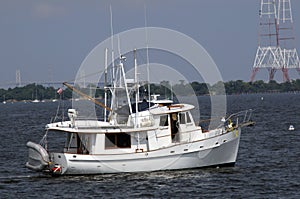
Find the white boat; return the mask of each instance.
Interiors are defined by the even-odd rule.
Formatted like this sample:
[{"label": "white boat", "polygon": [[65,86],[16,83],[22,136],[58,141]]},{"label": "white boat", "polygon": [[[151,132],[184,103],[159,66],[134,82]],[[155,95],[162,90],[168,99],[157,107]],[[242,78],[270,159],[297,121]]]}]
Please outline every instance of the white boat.
[{"label": "white boat", "polygon": [[35,95],[35,99],[30,102],[35,103],[39,103],[40,101],[39,99],[38,101],[37,94],[37,89],[36,87]]},{"label": "white boat", "polygon": [[33,103],[39,103],[41,101],[37,99],[36,99],[31,102]]},{"label": "white boat", "polygon": [[6,104],[7,103],[5,99],[5,95],[3,95],[3,102],[1,103]]},{"label": "white boat", "polygon": [[[120,114],[120,106],[113,106],[117,96],[114,96],[116,87],[111,87],[112,101],[110,108],[102,104],[111,113],[103,121],[87,119],[82,119],[76,109],[68,109],[69,121],[54,122],[46,125],[46,134],[39,145],[28,141],[29,157],[26,166],[30,169],[55,175],[99,174],[106,173],[133,172],[144,172],[164,170],[186,169],[213,166],[232,166],[236,163],[242,127],[249,124],[251,111],[240,112],[223,119],[219,127],[206,131],[196,125],[191,113],[193,105],[183,103],[175,104],[169,100],[158,100],[156,96],[152,101],[139,101],[139,93],[135,91],[135,98],[133,102],[129,95],[129,90],[137,88],[136,83],[131,88],[127,80],[117,82],[127,82],[124,88],[128,98],[128,115]],[[48,146],[44,139],[52,132],[61,135],[58,137],[66,137],[64,146],[58,151],[51,151]],[[123,64],[121,60],[118,69],[124,72]],[[93,99],[83,95],[91,101],[98,102]],[[125,73],[119,77],[125,79]],[[65,84],[68,88],[70,85]]]},{"label": "white boat", "polygon": [[290,131],[294,131],[295,129],[293,125],[290,125],[288,130]]}]

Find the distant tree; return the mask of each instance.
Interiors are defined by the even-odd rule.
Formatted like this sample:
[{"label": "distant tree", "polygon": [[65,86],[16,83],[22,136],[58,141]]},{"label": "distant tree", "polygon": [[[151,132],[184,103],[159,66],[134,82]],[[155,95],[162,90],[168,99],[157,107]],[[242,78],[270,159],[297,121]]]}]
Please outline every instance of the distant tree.
[{"label": "distant tree", "polygon": [[205,95],[209,93],[208,89],[208,85],[206,83],[192,82],[190,85],[193,89],[197,96],[198,95]]},{"label": "distant tree", "polygon": [[[166,98],[177,97],[173,95],[185,96],[194,95],[192,94],[201,95],[208,95],[210,90],[211,94],[222,94],[222,88],[224,84],[226,93],[227,94],[254,93],[265,92],[285,92],[300,91],[300,79],[289,82],[279,83],[273,80],[267,83],[261,80],[253,82],[244,82],[240,80],[226,82],[224,83],[220,81],[213,85],[211,85],[204,83],[200,83],[195,81],[191,83],[185,83],[184,80],[179,80],[179,83],[171,86],[170,81],[163,81],[158,84],[150,84],[150,94],[159,94]],[[69,99],[73,97],[73,92],[69,89],[64,89],[61,95],[57,94],[57,90],[53,87],[44,87],[43,85],[29,84],[22,87],[18,87],[5,89],[0,89],[0,101],[7,100],[31,100],[36,98],[41,100],[42,99],[52,99],[56,98]],[[90,84],[86,88],[82,88],[78,85],[74,86],[87,94],[90,94],[92,88],[92,93],[95,92],[95,97],[104,97],[104,90],[100,88],[96,87],[96,85]],[[147,84],[140,88],[140,94],[148,97],[148,86]]]},{"label": "distant tree", "polygon": [[291,82],[285,82],[281,84],[281,92],[289,92],[294,90],[292,85]]},{"label": "distant tree", "polygon": [[252,83],[253,88],[256,93],[259,92],[265,92],[266,91],[266,87],[264,81],[260,80],[257,81],[253,82],[255,83]]}]

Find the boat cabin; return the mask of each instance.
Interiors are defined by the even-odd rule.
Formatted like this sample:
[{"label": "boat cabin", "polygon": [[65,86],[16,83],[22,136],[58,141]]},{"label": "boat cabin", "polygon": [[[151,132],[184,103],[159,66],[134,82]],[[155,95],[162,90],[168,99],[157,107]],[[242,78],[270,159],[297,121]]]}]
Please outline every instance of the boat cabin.
[{"label": "boat cabin", "polygon": [[164,106],[158,105],[150,108],[150,109],[129,115],[128,120],[125,124],[118,124],[117,117],[115,114],[112,118],[110,122],[94,121],[83,121],[77,120],[77,114],[75,110],[69,110],[70,121],[54,123],[48,125],[46,129],[65,132],[67,135],[64,148],[64,153],[87,154],[108,154],[131,153],[152,151],[158,149],[196,140],[198,139],[202,132],[201,127],[195,126],[190,110],[194,108],[194,106],[186,104],[176,104],[174,105]]}]

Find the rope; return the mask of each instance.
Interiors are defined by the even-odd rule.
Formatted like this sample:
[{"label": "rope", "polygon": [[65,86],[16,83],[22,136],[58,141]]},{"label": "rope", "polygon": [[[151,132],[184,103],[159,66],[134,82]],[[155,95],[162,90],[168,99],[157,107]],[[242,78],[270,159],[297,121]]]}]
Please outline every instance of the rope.
[{"label": "rope", "polygon": [[43,147],[44,147],[46,151],[48,150],[47,147],[48,149],[47,142],[47,138],[48,130],[46,130],[46,132],[42,139],[40,140],[39,144]]},{"label": "rope", "polygon": [[53,122],[57,120],[56,119],[60,118],[58,116],[60,108],[60,106],[62,99],[61,94],[60,96],[60,100],[58,104],[57,111],[56,109],[56,114],[53,120]]}]

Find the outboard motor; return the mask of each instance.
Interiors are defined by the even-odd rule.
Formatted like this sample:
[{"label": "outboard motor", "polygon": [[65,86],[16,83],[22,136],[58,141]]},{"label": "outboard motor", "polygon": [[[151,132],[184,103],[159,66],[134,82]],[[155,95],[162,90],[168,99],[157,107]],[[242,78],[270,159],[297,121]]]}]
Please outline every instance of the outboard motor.
[{"label": "outboard motor", "polygon": [[70,120],[73,127],[75,126],[75,119],[76,119],[78,114],[76,110],[74,109],[68,109],[68,116]]}]

